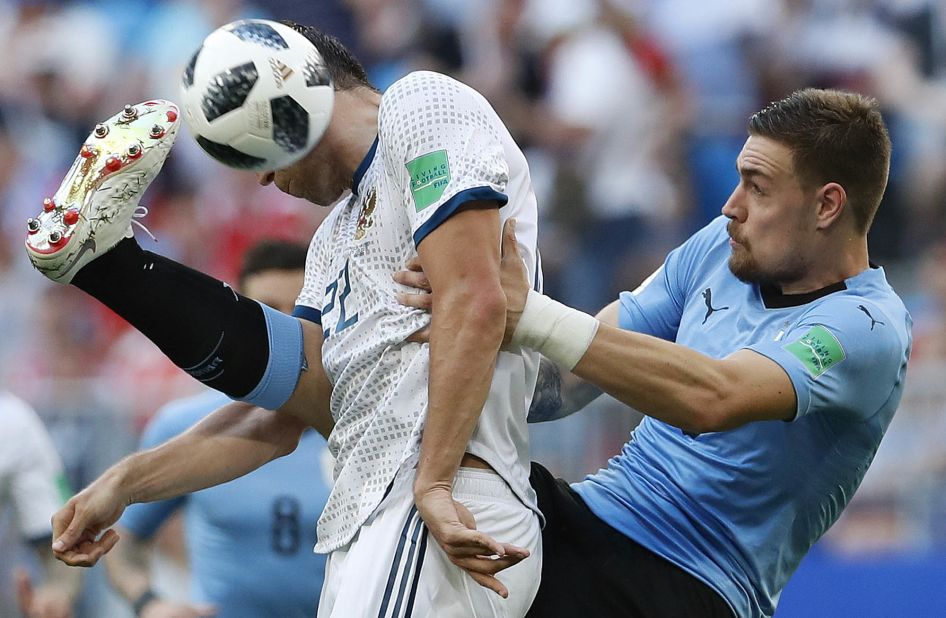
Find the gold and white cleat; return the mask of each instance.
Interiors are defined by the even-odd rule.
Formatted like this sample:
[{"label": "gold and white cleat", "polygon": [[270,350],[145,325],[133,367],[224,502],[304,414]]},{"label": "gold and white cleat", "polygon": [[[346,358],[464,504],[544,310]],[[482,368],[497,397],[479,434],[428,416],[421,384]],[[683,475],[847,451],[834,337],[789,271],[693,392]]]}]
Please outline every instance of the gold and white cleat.
[{"label": "gold and white cleat", "polygon": [[97,125],[81,148],[77,158],[53,197],[44,199],[42,212],[27,221],[26,249],[32,264],[49,279],[67,284],[85,264],[108,251],[124,238],[132,236],[132,218],[143,216],[148,210],[138,205],[141,196],[157,175],[168,155],[180,125],[179,110],[175,104],[164,100],[153,100],[135,105],[126,105],[123,111]]}]

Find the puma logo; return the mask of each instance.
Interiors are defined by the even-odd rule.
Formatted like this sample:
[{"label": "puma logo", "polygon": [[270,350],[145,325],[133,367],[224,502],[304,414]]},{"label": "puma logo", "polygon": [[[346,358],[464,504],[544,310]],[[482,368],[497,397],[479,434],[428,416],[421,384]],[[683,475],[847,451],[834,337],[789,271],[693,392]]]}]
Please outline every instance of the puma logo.
[{"label": "puma logo", "polygon": [[712,307],[712,293],[711,288],[707,287],[702,293],[707,309],[706,313],[701,325],[706,323],[708,319],[714,312],[719,311],[728,310],[730,306],[716,307]]},{"label": "puma logo", "polygon": [[881,321],[874,319],[872,315],[864,305],[858,305],[857,308],[866,314],[871,321],[870,330],[873,331],[876,324],[885,325],[885,323]]}]

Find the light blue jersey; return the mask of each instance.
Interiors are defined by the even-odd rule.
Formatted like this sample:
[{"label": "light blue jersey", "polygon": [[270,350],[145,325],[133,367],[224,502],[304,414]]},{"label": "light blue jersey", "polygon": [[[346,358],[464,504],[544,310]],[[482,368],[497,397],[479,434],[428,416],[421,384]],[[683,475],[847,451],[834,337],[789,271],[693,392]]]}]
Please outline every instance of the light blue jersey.
[{"label": "light blue jersey", "polygon": [[911,319],[900,299],[887,283],[882,269],[872,268],[820,292],[792,296],[740,282],[728,269],[730,253],[725,217],[718,218],[669,255],[663,267],[639,291],[621,294],[620,327],[682,344],[714,358],[722,358],[744,347],[776,361],[789,374],[798,400],[795,420],[755,422],[730,431],[692,435],[647,416],[618,456],[611,459],[607,468],[573,486],[594,513],[609,525],[718,590],[739,616],[772,616],[781,591],[807,551],[837,519],[861,481],[900,400],[911,343]]},{"label": "light blue jersey", "polygon": [[[149,539],[174,511],[184,506],[187,542],[192,572],[192,601],[216,604],[219,616],[229,618],[257,618],[264,616],[311,618],[316,614],[324,573],[325,556],[312,553],[316,535],[316,523],[330,491],[326,442],[313,430],[307,430],[294,453],[269,463],[244,477],[176,499],[129,506],[118,523],[143,539]],[[142,438],[141,448],[151,448],[179,434],[230,400],[215,390],[195,397],[172,403],[160,410],[148,425]]]}]

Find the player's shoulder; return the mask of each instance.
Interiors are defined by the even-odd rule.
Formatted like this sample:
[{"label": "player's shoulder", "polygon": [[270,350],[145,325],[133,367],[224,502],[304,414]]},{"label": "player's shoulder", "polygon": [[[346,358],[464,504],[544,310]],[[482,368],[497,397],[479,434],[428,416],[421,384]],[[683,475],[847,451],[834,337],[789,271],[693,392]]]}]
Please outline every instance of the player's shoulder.
[{"label": "player's shoulder", "polygon": [[880,284],[883,274],[875,272],[865,274],[872,282],[857,281],[863,274],[847,281],[845,289],[825,296],[812,303],[801,319],[806,323],[822,325],[833,334],[842,339],[845,345],[854,346],[870,353],[871,358],[878,362],[885,356],[898,365],[909,351],[912,340],[911,330],[912,320],[902,301],[884,281]]},{"label": "player's shoulder", "polygon": [[[452,77],[432,71],[414,71],[397,80],[383,93],[379,111],[379,122],[382,133],[389,119],[398,119],[399,125],[405,121],[422,121],[428,124],[440,120],[456,119],[464,107],[477,108],[485,105],[485,100],[477,91]],[[404,127],[392,125],[393,131]]]}]

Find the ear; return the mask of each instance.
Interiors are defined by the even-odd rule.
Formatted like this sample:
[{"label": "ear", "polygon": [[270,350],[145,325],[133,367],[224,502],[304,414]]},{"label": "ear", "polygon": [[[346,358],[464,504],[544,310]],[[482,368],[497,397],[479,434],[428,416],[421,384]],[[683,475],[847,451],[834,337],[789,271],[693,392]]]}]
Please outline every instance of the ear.
[{"label": "ear", "polygon": [[817,194],[818,205],[817,210],[817,229],[826,229],[833,225],[839,219],[847,204],[847,197],[846,192],[840,184],[831,182],[820,188]]}]

